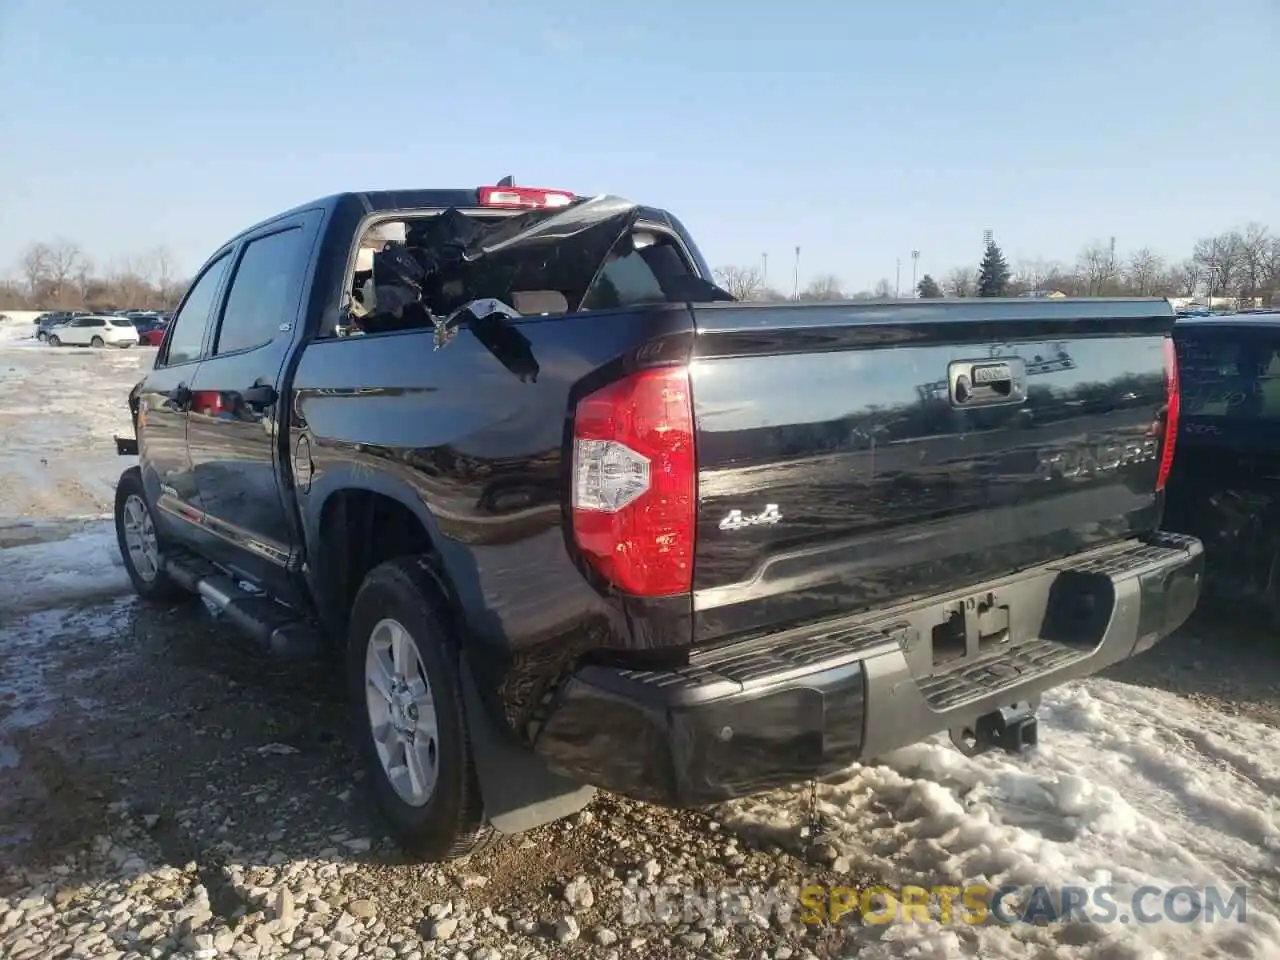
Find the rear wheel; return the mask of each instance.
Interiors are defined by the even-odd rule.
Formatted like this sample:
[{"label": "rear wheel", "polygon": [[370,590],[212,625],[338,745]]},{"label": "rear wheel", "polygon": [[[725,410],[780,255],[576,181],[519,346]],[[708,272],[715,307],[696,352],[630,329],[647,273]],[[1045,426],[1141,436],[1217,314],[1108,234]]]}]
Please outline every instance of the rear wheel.
[{"label": "rear wheel", "polygon": [[375,798],[397,842],[408,852],[427,861],[451,860],[472,853],[493,835],[486,823],[463,710],[457,652],[446,631],[441,596],[418,558],[406,558],[382,564],[368,575],[357,594],[349,620],[347,674],[354,723],[361,755],[369,772]]},{"label": "rear wheel", "polygon": [[115,522],[118,544],[125,569],[138,595],[148,600],[167,601],[195,596],[171,579],[164,569],[164,551],[151,511],[147,503],[139,467],[135,466],[125,471],[118,482],[115,500]]},{"label": "rear wheel", "polygon": [[90,346],[96,348],[102,348],[105,344],[104,339],[98,336],[95,336],[91,339]]},{"label": "rear wheel", "polygon": [[56,335],[48,335],[47,341],[49,345],[56,347],[61,345],[60,338]]}]

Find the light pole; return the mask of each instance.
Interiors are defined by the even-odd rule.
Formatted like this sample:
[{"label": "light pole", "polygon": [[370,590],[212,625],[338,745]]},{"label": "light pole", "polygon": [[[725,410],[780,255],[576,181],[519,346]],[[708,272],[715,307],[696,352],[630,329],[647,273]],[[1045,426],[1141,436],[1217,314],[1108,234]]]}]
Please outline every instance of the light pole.
[{"label": "light pole", "polygon": [[901,263],[900,257],[895,259],[895,299],[900,298],[900,285]]},{"label": "light pole", "polygon": [[911,250],[912,266],[912,291],[913,297],[918,296],[918,264],[920,253],[918,249]]},{"label": "light pole", "polygon": [[762,287],[767,288],[768,286],[767,276],[768,264],[768,256],[767,252],[761,253],[761,283]]},{"label": "light pole", "polygon": [[793,286],[793,300],[799,301],[799,280],[800,258],[801,248],[797,245],[795,249],[794,281]]}]

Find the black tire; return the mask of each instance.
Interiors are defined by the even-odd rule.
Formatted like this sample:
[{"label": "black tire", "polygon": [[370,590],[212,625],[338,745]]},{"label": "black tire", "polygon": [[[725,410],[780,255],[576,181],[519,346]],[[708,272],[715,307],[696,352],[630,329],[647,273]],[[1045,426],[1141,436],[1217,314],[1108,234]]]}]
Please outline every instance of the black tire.
[{"label": "black tire", "polygon": [[[368,772],[375,800],[397,843],[410,854],[424,861],[437,862],[462,858],[488,845],[496,836],[486,822],[464,714],[457,648],[445,629],[448,619],[439,590],[421,558],[409,557],[383,563],[368,574],[356,595],[349,620],[346,673],[358,750]],[[431,797],[421,806],[413,806],[396,792],[375,748],[372,722],[366,700],[365,660],[375,626],[389,617],[403,626],[415,646],[433,696],[437,725],[437,777]]]},{"label": "black tire", "polygon": [[154,520],[147,502],[139,466],[128,468],[121,476],[116,489],[114,514],[118,545],[123,564],[137,594],[145,600],[156,602],[169,602],[182,599],[193,599],[197,596],[176,583],[163,569],[164,547],[157,530],[158,567],[154,575],[149,577],[137,567],[126,540],[125,525],[126,504],[133,498],[137,498],[154,528]]},{"label": "black tire", "polygon": [[47,343],[51,346],[56,347],[60,346],[61,344],[60,338],[56,335],[50,334],[47,339]]},{"label": "black tire", "polygon": [[94,348],[101,348],[105,346],[105,341],[100,337],[96,336],[91,339],[90,346]]}]

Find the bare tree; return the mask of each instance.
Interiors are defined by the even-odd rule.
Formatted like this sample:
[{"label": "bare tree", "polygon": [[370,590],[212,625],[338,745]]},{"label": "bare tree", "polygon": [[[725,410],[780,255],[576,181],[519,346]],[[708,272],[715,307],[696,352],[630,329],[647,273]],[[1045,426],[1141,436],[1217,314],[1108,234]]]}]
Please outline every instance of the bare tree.
[{"label": "bare tree", "polygon": [[1235,291],[1242,262],[1244,242],[1242,235],[1233,229],[1217,236],[1197,241],[1192,258],[1200,268],[1202,277],[1206,281],[1209,297],[1232,295]]},{"label": "bare tree", "polygon": [[152,266],[152,276],[157,287],[162,291],[166,291],[173,287],[175,280],[175,273],[172,254],[166,246],[160,245],[152,250],[149,256]]},{"label": "bare tree", "polygon": [[64,284],[77,278],[90,268],[79,247],[70,241],[66,240],[60,240],[49,247],[50,255],[50,268],[51,278],[55,283]]},{"label": "bare tree", "polygon": [[755,267],[725,266],[712,271],[717,283],[727,292],[737,299],[746,301],[759,299],[763,289],[763,280],[759,270]]},{"label": "bare tree", "polygon": [[1264,288],[1271,296],[1273,305],[1280,296],[1280,237],[1273,237],[1266,254],[1264,264]]},{"label": "bare tree", "polygon": [[894,285],[886,278],[881,278],[875,285],[873,293],[875,299],[892,299],[894,295]]},{"label": "bare tree", "polygon": [[1053,292],[1059,292],[1069,296],[1078,296],[1082,294],[1084,287],[1078,272],[1074,267],[1069,267],[1057,261],[1051,261],[1046,264],[1045,274],[1042,280],[1042,289]]},{"label": "bare tree", "polygon": [[150,275],[152,264],[129,257],[123,257],[109,272],[103,283],[95,285],[91,295],[87,291],[85,299],[88,306],[103,309],[150,306],[156,298],[156,286]]},{"label": "bare tree", "polygon": [[52,271],[53,252],[47,244],[38,242],[30,245],[21,259],[20,268],[28,296],[34,297],[40,295],[42,288],[48,284]]},{"label": "bare tree", "polygon": [[802,299],[817,301],[828,301],[844,299],[840,279],[833,275],[828,274],[813,278],[802,293]]},{"label": "bare tree", "polygon": [[971,268],[955,268],[947,276],[944,288],[951,297],[973,297],[976,281],[976,271]]},{"label": "bare tree", "polygon": [[1114,292],[1117,269],[1113,250],[1108,244],[1094,243],[1083,249],[1078,259],[1078,270],[1087,287],[1088,296],[1101,296]]},{"label": "bare tree", "polygon": [[1193,259],[1188,259],[1176,265],[1170,272],[1168,279],[1173,291],[1173,296],[1186,297],[1194,297],[1201,278],[1202,271],[1198,263]]},{"label": "bare tree", "polygon": [[1048,274],[1048,266],[1044,260],[1039,259],[1025,260],[1018,261],[1010,285],[1019,288],[1017,292],[1030,292],[1042,290],[1044,282]]},{"label": "bare tree", "polygon": [[1163,260],[1149,248],[1144,247],[1131,254],[1127,268],[1129,285],[1133,293],[1139,296],[1150,296],[1155,294],[1165,271]]},{"label": "bare tree", "polygon": [[1273,239],[1267,227],[1259,223],[1251,222],[1244,228],[1241,237],[1240,292],[1243,296],[1256,297],[1262,291],[1267,289],[1270,278],[1270,258],[1273,248]]},{"label": "bare tree", "polygon": [[59,240],[53,243],[37,243],[29,247],[22,260],[21,268],[28,287],[28,295],[34,299],[49,303],[55,307],[75,307],[81,298],[83,284],[79,282],[88,275],[89,267],[78,246],[66,240]]}]

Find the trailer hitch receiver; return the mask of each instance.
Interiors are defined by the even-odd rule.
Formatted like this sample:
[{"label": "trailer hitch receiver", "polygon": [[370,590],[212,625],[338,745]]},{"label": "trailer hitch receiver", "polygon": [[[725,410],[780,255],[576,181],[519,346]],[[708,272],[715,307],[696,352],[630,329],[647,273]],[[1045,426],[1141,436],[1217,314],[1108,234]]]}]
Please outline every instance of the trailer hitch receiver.
[{"label": "trailer hitch receiver", "polygon": [[976,756],[998,748],[1010,754],[1020,754],[1036,746],[1038,739],[1038,729],[1036,713],[1037,705],[1026,700],[981,716],[970,726],[953,728],[950,732],[951,741],[959,751],[967,756]]}]

